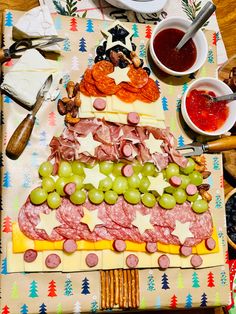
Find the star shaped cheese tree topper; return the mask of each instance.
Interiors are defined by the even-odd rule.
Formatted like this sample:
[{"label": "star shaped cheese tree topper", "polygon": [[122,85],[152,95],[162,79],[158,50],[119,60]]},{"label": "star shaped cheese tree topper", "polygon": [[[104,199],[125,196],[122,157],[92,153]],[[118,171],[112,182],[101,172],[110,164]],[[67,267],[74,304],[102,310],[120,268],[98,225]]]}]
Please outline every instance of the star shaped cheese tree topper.
[{"label": "star shaped cheese tree topper", "polygon": [[82,223],[86,224],[91,232],[93,231],[96,225],[104,224],[102,220],[98,218],[98,210],[95,210],[89,211],[87,208],[83,207],[84,213],[84,215],[80,221]]},{"label": "star shaped cheese tree topper", "polygon": [[190,230],[189,231],[190,226],[190,222],[188,222],[182,223],[181,221],[177,220],[176,219],[176,224],[175,229],[170,233],[173,235],[177,236],[181,244],[184,244],[185,240],[189,237],[194,237],[194,236]]},{"label": "star shaped cheese tree topper", "polygon": [[136,226],[139,230],[140,234],[142,234],[147,230],[153,229],[153,225],[150,222],[151,215],[150,214],[144,215],[143,216],[140,212],[136,211],[136,216],[132,223],[132,225]]},{"label": "star shaped cheese tree topper", "polygon": [[98,147],[101,143],[97,141],[96,142],[93,138],[92,132],[88,133],[86,137],[79,137],[79,141],[80,145],[79,150],[80,153],[85,152],[90,153],[88,154],[94,155],[96,147]]},{"label": "star shaped cheese tree topper", "polygon": [[85,176],[85,178],[83,182],[85,184],[91,184],[96,188],[98,188],[99,184],[99,182],[105,178],[106,178],[106,176],[100,172],[98,163],[97,165],[96,165],[92,168],[84,168]]},{"label": "star shaped cheese tree topper", "polygon": [[161,171],[156,177],[150,176],[148,176],[148,178],[150,181],[150,185],[148,189],[152,191],[156,191],[159,195],[162,195],[165,188],[171,185],[164,179],[163,174]]},{"label": "star shaped cheese tree topper", "polygon": [[56,215],[56,210],[51,210],[49,214],[39,213],[40,221],[36,226],[35,228],[37,229],[41,229],[43,230],[50,236],[54,228],[58,227],[62,224],[57,220]]},{"label": "star shaped cheese tree topper", "polygon": [[115,67],[113,72],[107,75],[109,77],[114,79],[116,84],[118,85],[119,83],[124,82],[130,82],[130,78],[128,77],[128,73],[130,69],[129,67],[123,68],[121,68],[117,66],[118,67]]},{"label": "star shaped cheese tree topper", "polygon": [[150,154],[157,153],[155,152],[159,153],[163,153],[161,146],[163,142],[162,140],[158,140],[154,137],[152,133],[150,133],[149,137],[146,141],[145,139],[145,143],[150,152]]}]

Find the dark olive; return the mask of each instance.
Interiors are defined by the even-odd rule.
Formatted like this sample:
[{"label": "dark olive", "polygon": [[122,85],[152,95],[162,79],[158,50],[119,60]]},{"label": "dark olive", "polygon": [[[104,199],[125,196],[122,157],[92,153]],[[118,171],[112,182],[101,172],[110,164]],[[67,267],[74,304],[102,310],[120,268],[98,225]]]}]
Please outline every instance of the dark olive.
[{"label": "dark olive", "polygon": [[102,56],[105,52],[105,50],[103,46],[98,46],[96,50],[96,54],[100,56]]},{"label": "dark olive", "polygon": [[143,69],[148,73],[146,74],[150,75],[151,71],[148,67],[143,67]]},{"label": "dark olive", "polygon": [[102,56],[99,55],[95,57],[94,62],[96,63],[103,60],[103,56]]},{"label": "dark olive", "polygon": [[136,46],[132,41],[131,46],[132,44],[132,50],[135,51],[136,51]]}]

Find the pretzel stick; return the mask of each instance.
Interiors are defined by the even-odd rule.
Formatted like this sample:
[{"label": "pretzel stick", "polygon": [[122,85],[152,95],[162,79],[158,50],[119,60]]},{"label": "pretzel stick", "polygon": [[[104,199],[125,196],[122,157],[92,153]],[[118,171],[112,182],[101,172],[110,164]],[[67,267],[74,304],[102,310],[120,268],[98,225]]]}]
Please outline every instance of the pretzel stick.
[{"label": "pretzel stick", "polygon": [[105,273],[104,271],[100,271],[101,285],[101,305],[102,309],[105,309],[106,308],[105,301]]},{"label": "pretzel stick", "polygon": [[114,270],[115,284],[115,305],[118,305],[119,303],[119,277],[118,270],[116,269]]},{"label": "pretzel stick", "polygon": [[123,308],[123,273],[122,269],[119,269],[119,308]]},{"label": "pretzel stick", "polygon": [[113,270],[110,270],[110,308],[112,309],[114,306],[114,277]]},{"label": "pretzel stick", "polygon": [[135,280],[136,286],[135,284],[136,294],[136,307],[139,308],[140,304],[140,295],[139,280],[139,274],[138,269],[135,269]]},{"label": "pretzel stick", "polygon": [[131,291],[132,297],[132,308],[136,308],[136,294],[135,287],[136,289],[135,284],[135,270],[132,269],[131,272],[131,279],[132,293]]},{"label": "pretzel stick", "polygon": [[106,309],[109,309],[109,301],[110,297],[109,292],[109,271],[105,271],[105,281],[106,297]]},{"label": "pretzel stick", "polygon": [[123,270],[124,282],[124,294],[123,298],[124,302],[124,308],[128,308],[128,289],[127,274],[127,270]]},{"label": "pretzel stick", "polygon": [[128,304],[129,308],[132,308],[132,304],[131,293],[132,288],[131,287],[131,274],[130,269],[127,270],[128,282]]}]

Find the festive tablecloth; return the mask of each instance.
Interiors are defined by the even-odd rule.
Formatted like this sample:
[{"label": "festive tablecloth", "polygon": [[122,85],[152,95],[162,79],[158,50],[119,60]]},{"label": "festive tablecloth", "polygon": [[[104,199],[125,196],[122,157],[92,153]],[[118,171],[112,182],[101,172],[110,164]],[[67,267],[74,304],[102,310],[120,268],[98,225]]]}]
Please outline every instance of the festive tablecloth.
[{"label": "festive tablecloth", "polygon": [[[97,311],[100,306],[100,279],[99,272],[75,273],[68,274],[64,273],[27,273],[9,274],[7,269],[6,242],[11,238],[12,221],[16,220],[17,213],[32,188],[38,185],[37,169],[40,163],[46,159],[49,153],[48,144],[52,136],[60,134],[63,127],[63,118],[57,114],[55,103],[49,103],[38,113],[35,129],[24,153],[17,161],[11,161],[3,154],[1,160],[3,173],[2,180],[2,219],[1,298],[1,310],[3,314],[14,313],[79,313],[83,311]],[[204,269],[169,269],[165,271],[145,269],[139,270],[141,309],[160,308],[187,308],[225,305],[230,301],[228,273],[228,267],[221,262],[218,266]],[[94,48],[102,38],[99,29],[107,27],[108,22],[93,20],[94,15],[89,15],[101,12],[102,7],[104,17],[111,13],[115,9],[99,2],[99,10],[88,8],[89,1],[79,1],[76,7],[86,9],[88,19],[78,19],[74,17],[64,17],[60,15],[54,15],[54,22],[60,36],[68,38],[63,45],[62,57],[58,61],[62,64],[63,74],[63,88],[70,79],[78,81],[87,66],[93,62]],[[162,105],[166,115],[166,123],[177,138],[179,145],[187,143],[190,139],[185,125],[180,123],[179,116],[181,96],[195,75],[185,78],[176,78],[160,79]],[[226,251],[227,244],[225,231],[223,184],[221,155],[206,156],[206,166],[213,174],[208,180],[213,196],[211,208],[222,251]],[[14,103],[8,96],[4,96],[1,120],[3,127],[3,152],[10,135],[26,113],[24,109]],[[129,26],[135,32],[134,40],[138,47],[139,55],[145,58],[145,48],[150,37],[152,27],[138,23],[146,21],[151,22],[158,22],[157,17],[153,18],[135,14],[122,12],[124,20],[131,16],[140,19],[132,22]],[[206,63],[196,76],[215,76],[217,67],[216,52],[216,45],[220,42],[217,28],[216,32],[208,31],[207,35],[209,46],[208,58]],[[193,15],[196,2],[176,1],[176,5],[167,7],[161,14],[162,18],[176,14],[184,7],[189,17]],[[5,14],[4,44],[9,47],[11,41],[11,32],[12,26],[22,13],[8,10]],[[3,71],[8,71],[13,61],[4,64]],[[207,27],[216,26],[214,16]],[[60,7],[57,0],[57,8]],[[185,14],[183,10],[181,15]]]}]

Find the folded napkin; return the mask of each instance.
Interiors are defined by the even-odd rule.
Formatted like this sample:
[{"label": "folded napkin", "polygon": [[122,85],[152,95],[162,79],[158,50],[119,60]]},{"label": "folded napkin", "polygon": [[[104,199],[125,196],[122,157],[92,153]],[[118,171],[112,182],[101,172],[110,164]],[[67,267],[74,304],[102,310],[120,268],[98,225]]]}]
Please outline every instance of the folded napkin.
[{"label": "folded napkin", "polygon": [[59,92],[58,88],[59,82],[62,76],[59,65],[57,61],[48,60],[43,57],[36,49],[29,49],[31,50],[26,50],[18,61],[9,71],[5,76],[2,84],[1,89],[5,91],[30,109],[33,107],[36,101],[38,93],[40,89],[43,85],[49,75],[53,74],[53,82],[46,99],[51,98],[56,98]]}]

